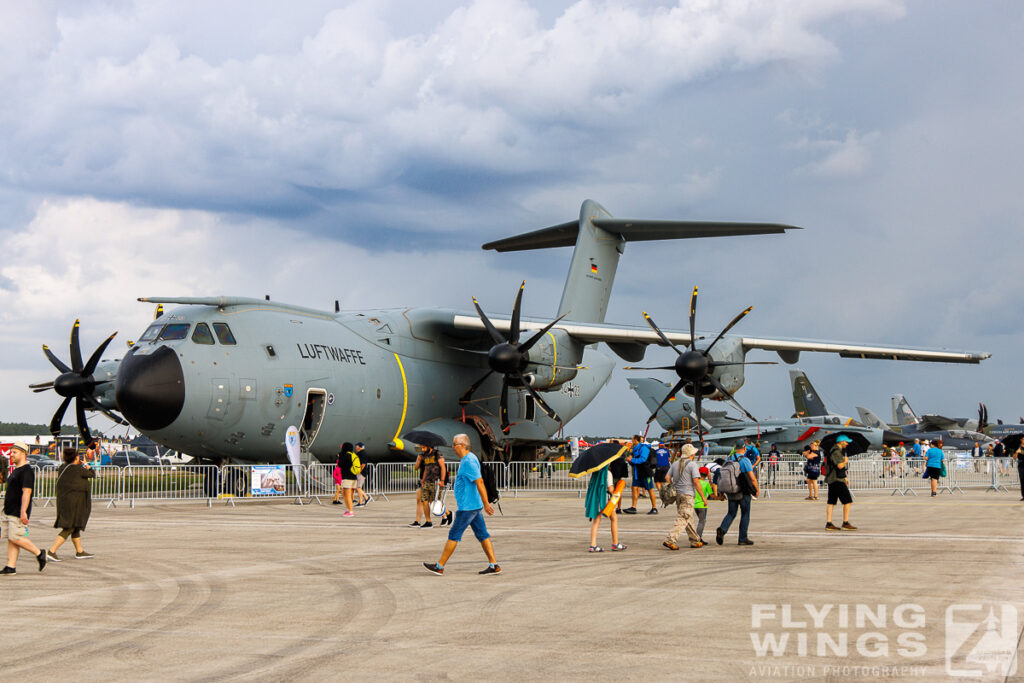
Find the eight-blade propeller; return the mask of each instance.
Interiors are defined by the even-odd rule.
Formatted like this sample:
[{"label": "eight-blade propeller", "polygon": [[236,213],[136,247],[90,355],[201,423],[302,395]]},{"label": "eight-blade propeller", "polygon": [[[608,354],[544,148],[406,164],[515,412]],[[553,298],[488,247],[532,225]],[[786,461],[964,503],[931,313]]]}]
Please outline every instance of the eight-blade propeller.
[{"label": "eight-blade propeller", "polygon": [[500,426],[504,432],[510,425],[508,418],[508,391],[510,386],[526,388],[538,406],[552,419],[561,422],[560,418],[531,385],[524,374],[529,364],[544,365],[530,360],[528,352],[548,331],[565,316],[560,316],[537,332],[524,342],[520,343],[520,313],[522,296],[525,286],[524,280],[516,296],[510,324],[508,340],[497,330],[483,311],[474,296],[473,303],[485,328],[495,343],[487,353],[489,371],[477,380],[461,397],[459,401],[461,406],[469,403],[474,392],[495,372],[502,374],[502,383],[499,412]]},{"label": "eight-blade propeller", "polygon": [[666,345],[670,346],[678,354],[674,365],[650,368],[626,367],[625,370],[674,370],[680,379],[673,387],[647,420],[648,424],[656,418],[659,411],[668,402],[682,389],[694,397],[694,404],[701,441],[703,444],[703,433],[700,427],[702,420],[702,399],[704,395],[717,391],[753,421],[757,419],[742,407],[714,374],[714,370],[719,367],[737,365],[764,365],[777,363],[769,362],[717,361],[711,357],[710,352],[717,342],[734,326],[752,310],[752,306],[745,309],[732,320],[705,349],[696,349],[695,316],[698,289],[695,285],[690,300],[689,325],[690,338],[689,349],[684,352],[671,342],[646,312],[643,313],[644,319]]},{"label": "eight-blade propeller", "polygon": [[83,440],[90,441],[91,437],[85,414],[86,409],[99,411],[118,424],[127,425],[125,420],[101,405],[93,398],[92,394],[95,387],[108,383],[113,380],[96,381],[92,376],[105,350],[116,334],[116,332],[103,341],[84,364],[79,342],[79,330],[80,322],[76,319],[71,330],[70,343],[71,368],[59,360],[46,344],[42,345],[43,351],[47,358],[61,373],[55,380],[36,384],[28,385],[36,393],[52,389],[64,399],[52,418],[49,431],[55,436],[59,436],[62,420],[72,399],[76,399],[76,413],[79,432]]}]

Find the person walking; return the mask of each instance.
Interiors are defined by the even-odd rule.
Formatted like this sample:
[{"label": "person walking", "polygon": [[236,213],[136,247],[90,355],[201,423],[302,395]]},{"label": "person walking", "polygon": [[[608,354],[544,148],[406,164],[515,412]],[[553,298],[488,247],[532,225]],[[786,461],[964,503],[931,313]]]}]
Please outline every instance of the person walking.
[{"label": "person walking", "polygon": [[[728,505],[728,511],[716,531],[716,543],[722,546],[726,534],[739,511],[741,515],[739,530],[738,545],[748,546],[755,545],[748,537],[751,497],[759,495],[759,487],[751,460],[746,455],[746,445],[740,445],[722,468],[734,467],[733,462],[737,462],[738,472],[736,479],[739,491],[727,493]],[[718,484],[721,491],[723,479],[728,473],[723,470]]]},{"label": "person walking", "polygon": [[828,467],[825,482],[828,486],[828,494],[826,510],[826,522],[825,529],[831,531],[840,530],[840,528],[832,523],[832,519],[834,507],[837,502],[843,505],[843,519],[842,530],[856,530],[849,520],[852,496],[847,484],[848,468],[848,458],[844,451],[852,439],[842,434],[837,439],[828,456]]},{"label": "person walking", "polygon": [[40,572],[44,569],[47,561],[46,554],[30,540],[28,527],[31,514],[33,492],[35,481],[35,473],[31,465],[27,464],[28,446],[21,442],[16,442],[10,448],[10,459],[14,469],[8,476],[2,511],[0,515],[0,536],[7,536],[7,562],[0,574],[7,575],[16,574],[16,564],[21,548],[35,555]]},{"label": "person walking", "polygon": [[356,478],[356,485],[354,491],[356,498],[355,507],[363,507],[369,503],[371,499],[364,491],[363,487],[366,481],[364,474],[366,470],[366,462],[364,454],[365,446],[363,442],[355,443],[354,452],[360,461],[360,472]]},{"label": "person walking", "polygon": [[423,566],[429,571],[438,575],[443,575],[445,565],[455,550],[467,527],[471,527],[489,562],[488,567],[480,571],[480,575],[495,575],[502,571],[497,562],[490,536],[482,513],[494,515],[494,507],[489,503],[479,460],[470,450],[470,441],[467,434],[456,434],[453,440],[453,450],[461,462],[457,472],[454,487],[457,509],[449,531],[448,539],[443,549],[440,559],[434,563],[424,562]]},{"label": "person walking", "polygon": [[[925,453],[926,463],[926,473],[930,481],[931,493],[932,498],[937,496],[938,481],[943,474],[944,464],[944,454],[942,448],[944,442],[940,439],[935,439],[931,445]],[[1022,489],[1022,499],[1024,499],[1024,489]]]},{"label": "person walking", "polygon": [[[609,498],[613,493],[617,480],[612,474],[608,465],[591,474],[585,499],[585,512],[587,519],[591,520],[589,553],[603,552],[603,548],[597,545],[597,536],[603,510],[607,506]],[[618,527],[618,516],[613,505],[608,515],[613,543],[611,547],[612,551],[623,551],[628,547],[619,542]]]},{"label": "person walking", "polygon": [[706,508],[707,499],[699,482],[700,478],[699,467],[694,459],[698,452],[692,444],[685,444],[681,449],[680,456],[667,472],[666,485],[673,486],[676,492],[677,518],[662,546],[670,550],[678,550],[677,540],[685,529],[691,548],[699,548],[703,545],[694,523],[696,515],[694,508],[695,496],[699,498]]},{"label": "person walking", "polygon": [[59,471],[56,484],[56,517],[53,528],[61,529],[47,553],[48,561],[58,562],[62,561],[56,552],[70,536],[76,552],[75,559],[88,559],[94,556],[83,549],[81,535],[85,529],[91,513],[91,480],[96,476],[94,470],[82,461],[77,449],[71,447],[63,448],[62,457],[64,462]]},{"label": "person walking", "polygon": [[[418,490],[423,511],[425,515],[425,521],[421,528],[428,528],[432,527],[430,506],[437,496],[439,491],[443,489],[446,483],[447,468],[443,456],[433,447],[426,445],[419,445],[420,453],[417,460],[421,474],[420,485]],[[445,516],[441,516],[443,522]]]},{"label": "person walking", "polygon": [[647,514],[658,514],[654,493],[653,470],[650,466],[651,447],[644,443],[640,435],[634,435],[632,439],[632,446],[629,461],[633,468],[632,497],[631,506],[622,511],[626,514],[637,514],[636,505],[639,497],[645,492],[650,498],[652,508]]},{"label": "person walking", "polygon": [[700,477],[698,482],[700,486],[700,490],[703,494],[703,498],[698,495],[694,501],[694,508],[698,519],[696,531],[701,543],[705,544],[703,537],[703,531],[705,527],[708,508],[708,502],[715,497],[714,487],[710,480],[710,468],[703,466],[698,469]]},{"label": "person walking", "polygon": [[767,459],[768,464],[767,469],[767,484],[772,486],[776,485],[776,481],[780,465],[781,455],[775,443],[772,443],[768,452]]},{"label": "person walking", "polygon": [[802,453],[805,458],[804,470],[805,478],[808,488],[808,495],[804,500],[818,500],[818,482],[821,472],[822,457],[818,447],[819,442],[815,441],[805,447]]},{"label": "person walking", "polygon": [[341,491],[346,510],[342,517],[353,517],[353,491],[355,490],[357,477],[361,470],[361,463],[354,451],[354,446],[349,442],[344,442],[337,456],[336,465],[340,470],[341,480]]},{"label": "person walking", "polygon": [[656,442],[653,454],[655,459],[654,480],[655,485],[659,491],[666,481],[666,476],[671,465],[671,453],[665,444],[657,444]]}]

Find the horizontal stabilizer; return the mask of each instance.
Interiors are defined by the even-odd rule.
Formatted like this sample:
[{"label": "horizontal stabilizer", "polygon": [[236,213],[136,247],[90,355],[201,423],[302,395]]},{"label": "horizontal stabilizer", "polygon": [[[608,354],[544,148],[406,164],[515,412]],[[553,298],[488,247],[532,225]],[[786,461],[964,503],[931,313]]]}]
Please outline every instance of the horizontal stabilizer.
[{"label": "horizontal stabilizer", "polygon": [[[642,220],[604,217],[590,219],[593,225],[628,242],[771,234],[778,234],[790,229],[801,229],[795,226],[769,223],[721,222],[658,220]],[[483,244],[482,249],[502,252],[576,246],[579,230],[579,221],[574,221]]]}]

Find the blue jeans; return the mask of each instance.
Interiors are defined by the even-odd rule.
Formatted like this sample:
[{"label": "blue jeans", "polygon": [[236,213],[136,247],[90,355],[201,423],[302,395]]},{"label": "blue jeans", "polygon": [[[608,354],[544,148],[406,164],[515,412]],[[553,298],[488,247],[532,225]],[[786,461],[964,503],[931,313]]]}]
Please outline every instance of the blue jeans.
[{"label": "blue jeans", "polygon": [[482,509],[474,510],[457,510],[449,531],[448,539],[456,542],[460,542],[467,527],[471,527],[477,540],[481,542],[490,537],[485,523]]},{"label": "blue jeans", "polygon": [[738,500],[728,499],[728,512],[721,522],[720,527],[724,532],[727,532],[736,516],[737,510],[741,512],[738,541],[741,542],[747,540],[748,530],[750,518],[750,510],[751,496],[746,494]]}]

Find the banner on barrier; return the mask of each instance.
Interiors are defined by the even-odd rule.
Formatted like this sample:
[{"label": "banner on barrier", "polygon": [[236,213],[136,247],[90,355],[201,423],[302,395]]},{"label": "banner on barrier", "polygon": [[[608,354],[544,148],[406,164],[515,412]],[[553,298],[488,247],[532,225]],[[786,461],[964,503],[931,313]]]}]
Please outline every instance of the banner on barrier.
[{"label": "banner on barrier", "polygon": [[284,495],[286,488],[286,465],[258,465],[252,466],[251,479],[251,495],[255,496],[266,495]]}]

